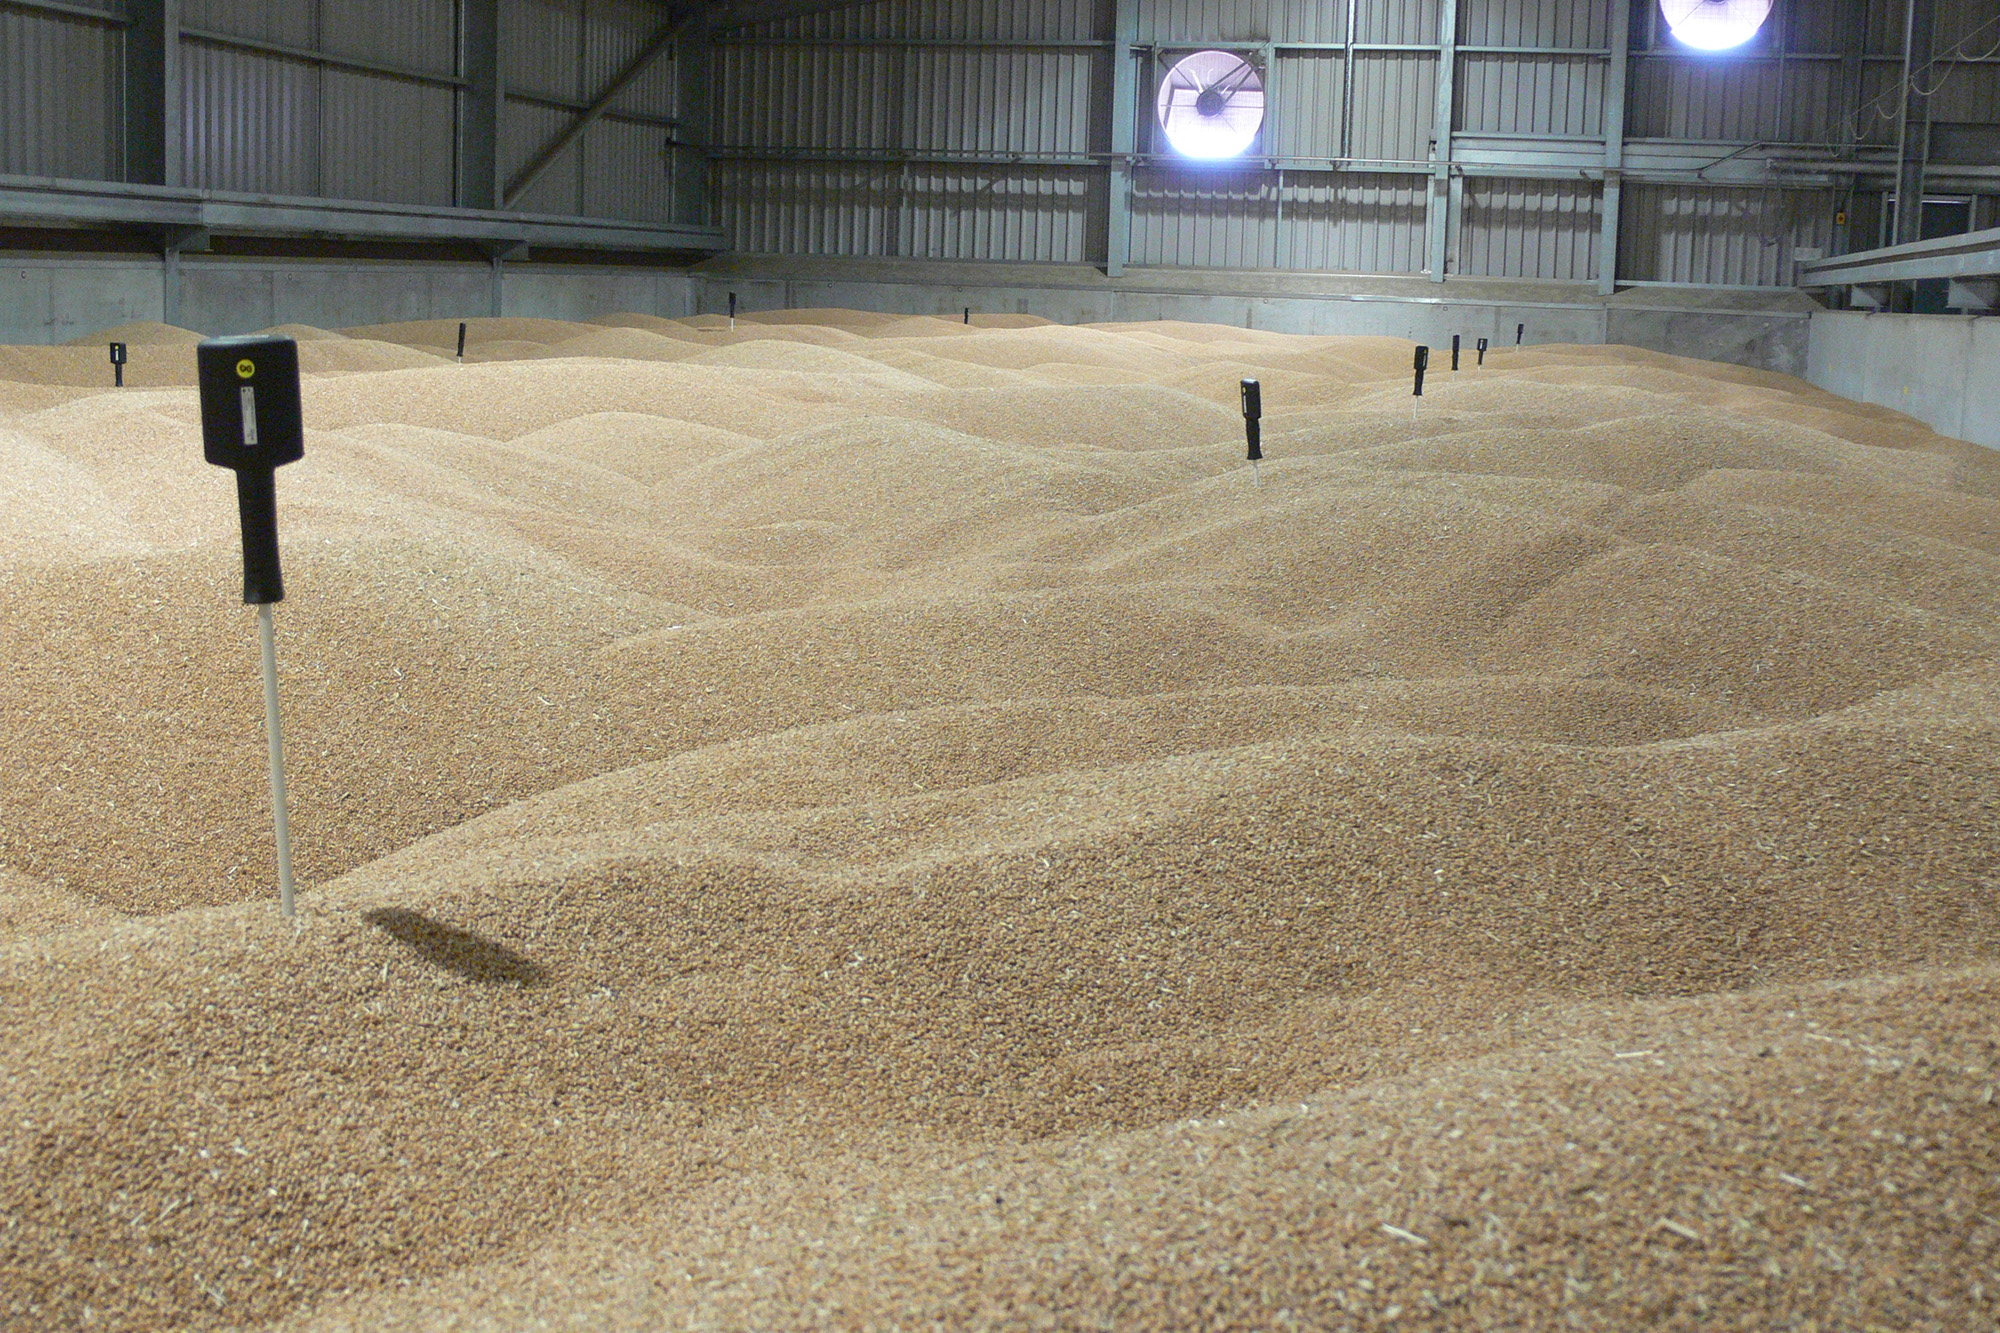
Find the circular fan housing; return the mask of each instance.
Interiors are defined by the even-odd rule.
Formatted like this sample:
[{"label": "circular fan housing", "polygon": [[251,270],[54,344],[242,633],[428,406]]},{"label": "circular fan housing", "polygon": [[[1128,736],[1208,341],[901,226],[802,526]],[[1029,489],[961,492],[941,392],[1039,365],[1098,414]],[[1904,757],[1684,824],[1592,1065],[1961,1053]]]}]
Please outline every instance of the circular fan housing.
[{"label": "circular fan housing", "polygon": [[1660,0],[1661,11],[1675,37],[1684,44],[1701,50],[1720,51],[1740,46],[1759,30],[1770,13],[1773,0]]},{"label": "circular fan housing", "polygon": [[1207,49],[1187,56],[1176,62],[1159,85],[1156,106],[1159,123],[1175,149],[1189,158],[1220,159],[1238,156],[1252,145],[1265,116],[1265,92],[1256,68],[1232,53]]}]

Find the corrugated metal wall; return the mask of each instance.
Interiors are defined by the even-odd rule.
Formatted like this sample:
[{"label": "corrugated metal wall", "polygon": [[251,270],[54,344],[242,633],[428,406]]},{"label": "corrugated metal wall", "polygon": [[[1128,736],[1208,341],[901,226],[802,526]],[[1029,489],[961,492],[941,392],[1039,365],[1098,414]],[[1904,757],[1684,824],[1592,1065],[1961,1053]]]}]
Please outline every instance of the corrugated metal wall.
[{"label": "corrugated metal wall", "polygon": [[[608,85],[661,29],[666,20],[659,6],[639,0],[501,0],[502,77],[506,95],[501,134],[502,178],[510,179],[587,103]],[[676,114],[675,71],[671,53],[661,54],[597,121],[516,201],[516,207],[529,212],[664,221],[672,217],[670,122]]]},{"label": "corrugated metal wall", "polygon": [[1278,230],[1277,267],[1289,269],[1400,274],[1417,272],[1424,263],[1425,181],[1411,176],[1351,172],[1289,175],[1280,202],[1282,213]]},{"label": "corrugated metal wall", "polygon": [[[182,0],[180,60],[183,104],[180,172],[189,187],[446,206],[455,200],[458,77],[458,0]],[[115,180],[126,176],[122,126],[123,0],[82,0],[81,9],[101,4],[105,17],[0,7],[0,173]],[[503,79],[509,92],[501,127],[502,172],[510,174],[547,142],[661,30],[665,12],[650,0],[501,0]],[[665,54],[652,65],[519,202],[532,211],[651,220],[671,218],[670,123],[677,110],[673,60]]]},{"label": "corrugated metal wall", "polygon": [[713,175],[721,222],[743,250],[1081,264],[1099,256],[1106,214],[1104,173],[1089,158],[1109,141],[1102,96],[1109,80],[1109,5],[1102,0],[966,0],[938,5],[891,0],[729,33],[715,50],[712,122],[720,156]]},{"label": "corrugated metal wall", "polygon": [[1599,189],[1594,183],[1490,179],[1465,182],[1459,230],[1456,271],[1469,276],[1575,281],[1587,281],[1596,274],[1600,234]]},{"label": "corrugated metal wall", "polygon": [[116,179],[122,172],[122,135],[119,127],[117,86],[121,45],[118,27],[77,16],[0,8],[0,173],[95,179]]},{"label": "corrugated metal wall", "polygon": [[[191,186],[238,191],[347,198],[416,204],[450,204],[454,196],[455,20],[453,0],[406,0],[360,5],[333,0],[276,5],[264,0],[183,0],[182,76],[188,113],[183,120],[183,180]],[[340,66],[342,60],[405,72],[407,77]]]},{"label": "corrugated metal wall", "polygon": [[[727,223],[743,249],[976,258],[1104,258],[1092,218],[1106,214],[1090,187],[1104,172],[1050,162],[1108,147],[1111,0],[882,0],[829,14],[743,29],[726,39],[715,123],[730,160],[716,178]],[[1604,123],[1614,5],[1625,0],[1459,0],[1451,129],[1490,150],[1518,141],[1546,154],[1568,143],[1594,156],[1614,128],[1630,143],[1669,145],[1689,164],[1674,181],[1635,179],[1622,197],[1619,280],[1732,284],[1789,283],[1796,249],[1833,245],[1834,189],[1745,187],[1697,178],[1695,169],[1763,143],[1819,149],[1887,140],[1894,124],[1854,113],[1901,76],[1894,62],[1845,60],[1846,20],[1831,6],[1781,0],[1765,30],[1742,52],[1718,60],[1674,45],[1649,3],[1633,4],[1627,110],[1621,126]],[[1270,102],[1265,128],[1247,163],[1221,169],[1144,159],[1131,171],[1130,262],[1166,266],[1325,268],[1408,274],[1426,269],[1426,214],[1441,64],[1441,0],[1360,0],[1350,41],[1346,5],[1318,0],[1150,0],[1137,11],[1141,99],[1176,55],[1204,45],[1237,49],[1262,66]],[[1593,179],[1507,179],[1505,167],[1469,174],[1454,190],[1445,261],[1453,275],[1591,281],[1604,262],[1602,185]],[[1933,113],[1942,119],[2000,120],[2000,66],[1958,65],[1944,82]],[[1018,209],[1009,228],[952,232],[947,222],[966,189]],[[1900,0],[1869,0],[1868,49],[1893,54],[1901,44]],[[1939,48],[1989,14],[1991,0],[1943,0]],[[990,160],[950,172],[925,158],[982,153]],[[1162,148],[1142,108],[1137,142],[1142,155]],[[917,178],[954,184],[919,190]]]},{"label": "corrugated metal wall", "polygon": [[[1352,34],[1343,0],[1147,0],[1137,8],[1138,139],[1128,198],[1110,198],[1115,0],[881,0],[720,33],[709,77],[712,210],[743,250],[1073,263],[1105,260],[1114,218],[1127,217],[1134,264],[1419,273],[1435,234],[1451,275],[1583,281],[1604,263],[1602,186],[1586,176],[1610,130],[1622,130],[1629,152],[1692,164],[1629,176],[1617,232],[1621,281],[1787,283],[1797,249],[1845,243],[1830,218],[1846,206],[1854,245],[1879,193],[1741,176],[1772,145],[1812,152],[1895,141],[1903,0],[1869,0],[1856,20],[1840,5],[1780,0],[1766,29],[1743,52],[1713,59],[1672,45],[1650,0],[1632,3],[1628,102],[1622,126],[1604,123],[1614,0],[1457,0],[1454,57],[1440,54],[1442,0],[1357,0]],[[454,199],[458,0],[182,0],[185,181],[201,188],[438,204]],[[74,0],[69,10],[103,4],[104,18],[21,3],[0,9],[0,172],[117,180],[122,176],[122,0]],[[662,30],[660,0],[502,0],[501,176],[513,177]],[[516,202],[528,211],[659,220],[674,216],[676,69],[663,55]],[[1157,154],[1147,92],[1176,54],[1211,44],[1239,50],[1261,66],[1270,98],[1267,125],[1248,162],[1204,169]],[[1944,126],[2000,126],[2000,64],[1953,63],[1934,76],[1933,118]],[[1941,0],[1935,42],[1942,53],[1994,17],[1993,0]],[[1449,76],[1454,185],[1433,195],[1429,178],[1440,79]],[[1434,197],[1457,211],[1436,227]],[[1581,167],[1558,180],[1563,152]]]},{"label": "corrugated metal wall", "polygon": [[1795,247],[1825,247],[1831,242],[1834,199],[1830,192],[1660,185],[1630,185],[1621,215],[1621,276],[1633,281],[1771,286],[1789,286],[1794,281]]}]

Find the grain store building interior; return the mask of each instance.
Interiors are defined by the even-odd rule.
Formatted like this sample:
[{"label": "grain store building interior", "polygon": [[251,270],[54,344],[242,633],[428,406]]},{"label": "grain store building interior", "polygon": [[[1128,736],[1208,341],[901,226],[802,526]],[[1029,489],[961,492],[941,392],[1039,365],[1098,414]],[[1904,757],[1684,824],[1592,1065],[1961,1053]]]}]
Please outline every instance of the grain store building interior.
[{"label": "grain store building interior", "polygon": [[[1983,0],[1756,0],[1751,36],[1721,51],[1682,42],[1658,4],[1553,0],[933,3],[652,5],[639,0],[264,4],[249,0],[0,2],[0,252],[7,260],[0,338],[45,343],[144,318],[224,335],[293,321],[333,328],[472,313],[575,318],[621,308],[668,316],[722,310],[731,289],[751,308],[833,306],[937,315],[971,306],[1076,322],[1173,316],[1277,330],[1435,337],[1453,330],[1627,344],[1784,371],[2000,443],[1952,386],[1977,381],[1990,404],[1996,352],[1979,324],[1866,320],[1849,312],[1980,315],[1993,309],[2000,206],[2000,54]],[[1176,151],[1154,114],[1157,88],[1177,59],[1210,48],[1244,58],[1263,91],[1263,123],[1239,157],[1197,162]]]},{"label": "grain store building interior", "polygon": [[2000,1330],[2000,4],[1993,0],[0,0],[0,1151],[0,1330],[768,1329]]}]

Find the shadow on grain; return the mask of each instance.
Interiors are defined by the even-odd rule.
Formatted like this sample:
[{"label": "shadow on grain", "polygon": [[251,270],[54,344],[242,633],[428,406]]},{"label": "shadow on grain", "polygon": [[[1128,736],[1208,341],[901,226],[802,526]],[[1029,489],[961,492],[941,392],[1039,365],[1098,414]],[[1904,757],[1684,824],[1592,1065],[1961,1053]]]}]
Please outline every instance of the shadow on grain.
[{"label": "shadow on grain", "polygon": [[506,947],[469,932],[433,920],[418,913],[400,908],[374,908],[363,913],[364,920],[408,947],[422,959],[480,984],[515,983],[524,986],[537,986],[546,983],[547,973],[540,965]]}]

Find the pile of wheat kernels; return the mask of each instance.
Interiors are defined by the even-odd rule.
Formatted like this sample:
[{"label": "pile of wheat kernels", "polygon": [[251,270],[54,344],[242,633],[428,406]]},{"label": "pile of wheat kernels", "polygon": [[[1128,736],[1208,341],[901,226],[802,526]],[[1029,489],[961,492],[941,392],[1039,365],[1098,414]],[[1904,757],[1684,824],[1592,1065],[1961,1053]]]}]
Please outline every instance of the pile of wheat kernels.
[{"label": "pile of wheat kernels", "polygon": [[[277,916],[254,619],[242,606],[231,478],[201,462],[190,334],[154,325],[0,357],[0,702],[9,721],[0,785],[0,1327],[59,1328],[1241,1327],[1975,1329],[2000,1320],[2000,457],[1781,377],[1612,347],[1505,350],[1410,395],[1408,344],[1160,323],[1079,328],[811,311],[741,320],[474,321],[463,366],[454,321],[292,334],[306,372],[307,459],[279,475],[288,599],[277,611],[300,905],[296,928]],[[1265,463],[1246,466],[1236,385],[1263,382]],[[113,392],[99,343],[131,343],[130,388]]]}]

